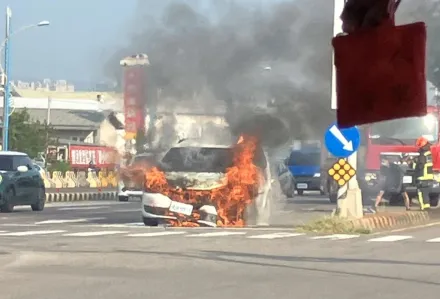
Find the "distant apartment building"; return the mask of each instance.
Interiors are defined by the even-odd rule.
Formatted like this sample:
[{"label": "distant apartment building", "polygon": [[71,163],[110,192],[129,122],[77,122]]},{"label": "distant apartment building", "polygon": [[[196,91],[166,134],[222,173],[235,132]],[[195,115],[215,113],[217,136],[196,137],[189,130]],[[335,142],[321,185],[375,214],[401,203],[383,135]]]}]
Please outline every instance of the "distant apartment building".
[{"label": "distant apartment building", "polygon": [[74,84],[70,84],[65,80],[57,80],[45,79],[41,81],[34,81],[28,82],[19,80],[11,82],[15,85],[18,89],[25,90],[48,91],[65,92],[75,92],[75,88]]}]

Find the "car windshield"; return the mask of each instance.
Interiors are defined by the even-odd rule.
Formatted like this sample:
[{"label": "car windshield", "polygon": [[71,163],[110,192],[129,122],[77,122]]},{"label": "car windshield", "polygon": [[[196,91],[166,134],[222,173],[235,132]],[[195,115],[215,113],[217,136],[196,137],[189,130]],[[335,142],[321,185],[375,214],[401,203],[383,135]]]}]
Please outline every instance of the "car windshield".
[{"label": "car windshield", "polygon": [[370,138],[374,144],[391,144],[410,145],[414,144],[415,140],[420,137],[423,136],[433,143],[437,139],[438,133],[438,122],[436,116],[429,114],[424,117],[416,117],[386,121],[376,123],[371,126]]},{"label": "car windshield", "polygon": [[153,155],[141,155],[139,156],[135,156],[132,162],[133,167],[134,166],[147,165],[151,165],[154,163],[154,159],[155,160]]},{"label": "car windshield", "polygon": [[186,172],[225,172],[227,168],[232,166],[233,158],[233,154],[231,148],[212,148],[190,147],[183,147],[181,148],[173,148],[169,150],[162,160],[162,168],[167,171]]},{"label": "car windshield", "polygon": [[13,156],[10,156],[0,155],[0,171],[13,171]]},{"label": "car windshield", "polygon": [[297,152],[296,151],[291,153],[288,163],[289,166],[313,166],[320,165],[321,159],[321,154],[318,152],[311,153]]}]

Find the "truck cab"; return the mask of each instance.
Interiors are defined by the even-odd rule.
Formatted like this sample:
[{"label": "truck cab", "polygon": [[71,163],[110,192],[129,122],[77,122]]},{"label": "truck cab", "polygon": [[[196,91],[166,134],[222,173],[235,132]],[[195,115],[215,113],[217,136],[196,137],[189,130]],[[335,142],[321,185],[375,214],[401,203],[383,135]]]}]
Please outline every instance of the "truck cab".
[{"label": "truck cab", "polygon": [[[362,193],[363,198],[369,198],[377,196],[379,189],[381,159],[384,157],[397,164],[402,168],[405,174],[403,182],[410,198],[416,197],[416,183],[413,177],[413,171],[406,161],[418,156],[418,148],[414,145],[418,137],[423,136],[429,140],[433,145],[431,149],[433,157],[434,171],[434,177],[436,181],[433,186],[430,194],[431,202],[431,206],[437,206],[440,193],[440,165],[439,130],[439,117],[438,108],[429,106],[427,116],[405,118],[371,124],[365,127],[365,149],[358,156],[358,180]],[[393,198],[391,203],[400,201],[400,198]],[[406,155],[407,159],[403,159]]]},{"label": "truck cab", "polygon": [[320,191],[322,195],[323,193],[321,181],[321,148],[305,148],[298,150],[293,150],[289,157],[286,161],[286,165],[294,178],[295,184],[295,189],[300,196],[306,191]]}]

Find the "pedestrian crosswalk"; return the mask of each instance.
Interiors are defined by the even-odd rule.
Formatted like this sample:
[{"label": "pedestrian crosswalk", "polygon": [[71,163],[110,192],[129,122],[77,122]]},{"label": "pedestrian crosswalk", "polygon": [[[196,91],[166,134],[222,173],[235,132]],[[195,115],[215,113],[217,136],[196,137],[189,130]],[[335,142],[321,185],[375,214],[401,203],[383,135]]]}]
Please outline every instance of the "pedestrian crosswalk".
[{"label": "pedestrian crosswalk", "polygon": [[57,228],[46,225],[31,226],[26,229],[23,227],[6,227],[0,231],[0,238],[20,238],[43,237],[86,238],[117,237],[137,239],[146,238],[156,239],[159,238],[179,238],[204,239],[232,239],[237,240],[241,239],[252,240],[307,240],[315,242],[320,242],[337,241],[342,242],[357,241],[369,243],[388,243],[413,242],[440,243],[440,237],[424,238],[407,235],[366,235],[344,234],[316,235],[310,235],[292,230],[260,229],[213,229],[209,228],[205,229],[163,228],[152,228],[137,226],[132,223],[124,225],[122,224],[118,225],[118,229],[113,228],[108,225],[82,226],[65,225]]}]

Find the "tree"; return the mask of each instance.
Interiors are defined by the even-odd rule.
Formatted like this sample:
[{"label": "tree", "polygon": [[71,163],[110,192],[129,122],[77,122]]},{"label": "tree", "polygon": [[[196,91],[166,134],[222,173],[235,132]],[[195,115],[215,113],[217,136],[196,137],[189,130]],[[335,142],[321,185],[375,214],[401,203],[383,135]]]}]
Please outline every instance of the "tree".
[{"label": "tree", "polygon": [[27,110],[23,109],[15,112],[10,116],[9,131],[9,146],[10,150],[18,151],[27,153],[32,158],[36,158],[40,152],[45,152],[47,147],[53,140],[53,129],[47,124],[32,120]]}]

